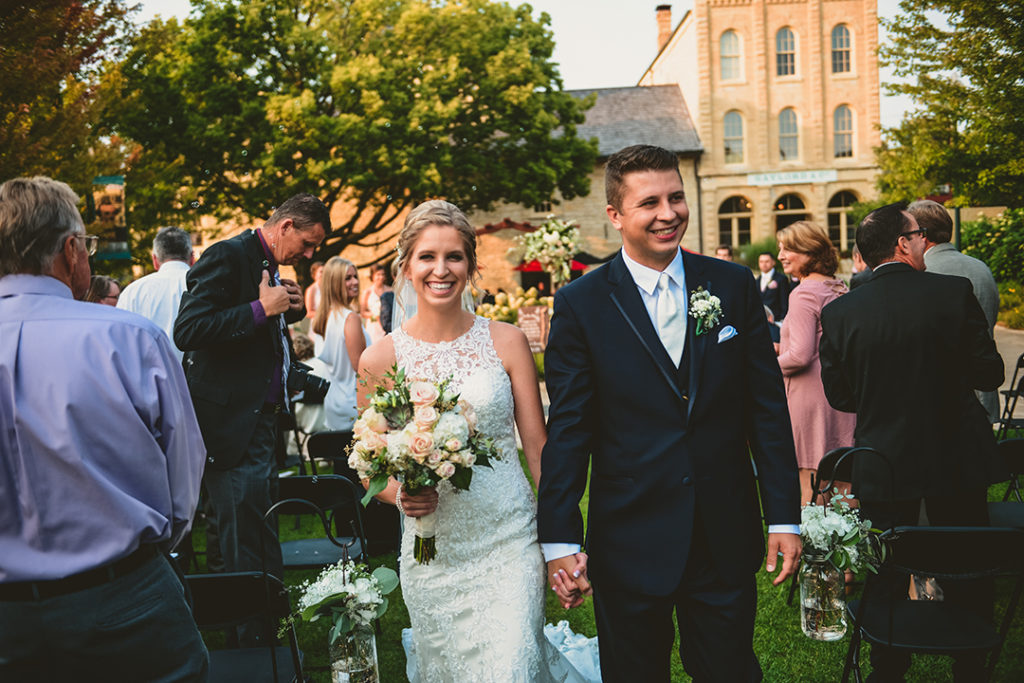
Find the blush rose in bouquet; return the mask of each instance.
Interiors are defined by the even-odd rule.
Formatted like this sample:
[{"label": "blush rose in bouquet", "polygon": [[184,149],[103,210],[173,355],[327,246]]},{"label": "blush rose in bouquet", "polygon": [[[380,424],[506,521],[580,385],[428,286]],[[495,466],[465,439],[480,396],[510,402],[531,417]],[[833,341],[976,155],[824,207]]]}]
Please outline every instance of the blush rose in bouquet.
[{"label": "blush rose in bouquet", "polygon": [[[363,505],[385,489],[391,476],[398,479],[406,492],[414,496],[422,489],[447,481],[457,490],[467,490],[471,484],[474,465],[490,466],[490,459],[501,457],[493,440],[476,431],[476,417],[472,407],[450,388],[450,377],[438,383],[406,376],[404,370],[394,366],[369,396],[368,406],[363,410],[353,426],[353,441],[348,448],[348,462],[361,479],[370,481]],[[436,556],[435,529],[435,513],[415,519],[414,558],[426,565]]]}]

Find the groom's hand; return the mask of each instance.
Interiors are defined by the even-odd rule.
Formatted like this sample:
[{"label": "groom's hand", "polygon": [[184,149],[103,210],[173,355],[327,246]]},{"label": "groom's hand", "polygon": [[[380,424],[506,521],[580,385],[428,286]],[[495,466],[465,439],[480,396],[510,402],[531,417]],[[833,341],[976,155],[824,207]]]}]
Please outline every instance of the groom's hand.
[{"label": "groom's hand", "polygon": [[549,584],[558,596],[563,607],[567,609],[577,607],[583,603],[586,596],[592,594],[593,590],[586,576],[587,555],[581,552],[552,560],[547,563]]},{"label": "groom's hand", "polygon": [[782,566],[777,576],[773,581],[773,585],[779,585],[794,573],[798,567],[800,555],[802,551],[802,543],[798,534],[786,533],[768,533],[766,553],[766,569],[769,573],[774,571],[779,556],[782,555]]}]

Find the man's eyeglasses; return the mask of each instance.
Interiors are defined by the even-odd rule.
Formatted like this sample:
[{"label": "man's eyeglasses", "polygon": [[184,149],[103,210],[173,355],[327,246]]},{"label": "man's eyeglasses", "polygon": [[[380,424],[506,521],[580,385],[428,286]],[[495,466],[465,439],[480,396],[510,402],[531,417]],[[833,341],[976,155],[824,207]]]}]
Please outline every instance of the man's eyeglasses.
[{"label": "man's eyeglasses", "polygon": [[899,236],[902,237],[909,237],[916,234],[921,234],[923,237],[926,236],[926,229],[919,229],[900,233]]},{"label": "man's eyeglasses", "polygon": [[95,235],[81,234],[75,234],[74,237],[82,239],[84,243],[87,253],[90,256],[95,255],[98,245],[99,237]]}]

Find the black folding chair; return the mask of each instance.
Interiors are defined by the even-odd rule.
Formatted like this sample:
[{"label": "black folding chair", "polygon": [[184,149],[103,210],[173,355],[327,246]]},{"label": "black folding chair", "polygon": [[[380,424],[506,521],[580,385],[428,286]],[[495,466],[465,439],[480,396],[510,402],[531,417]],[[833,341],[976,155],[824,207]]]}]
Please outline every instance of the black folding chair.
[{"label": "black folding chair", "polygon": [[1024,353],[1018,358],[1010,384],[1008,389],[1000,391],[1004,399],[1003,409],[1000,416],[999,425],[996,438],[1000,441],[1006,439],[1010,430],[1019,430],[1024,429],[1024,418],[1014,418],[1014,414],[1018,400],[1024,393]]},{"label": "black folding chair", "polygon": [[265,515],[313,515],[320,519],[325,537],[298,539],[281,543],[284,570],[318,568],[334,564],[343,559],[366,561],[366,542],[360,501],[364,491],[345,478],[337,475],[312,475],[280,478],[278,500]]},{"label": "black folding chair", "polygon": [[852,623],[852,634],[842,679],[846,683],[852,670],[856,681],[861,681],[859,654],[861,640],[910,652],[930,655],[989,654],[984,681],[991,677],[1019,600],[1024,576],[1024,531],[989,527],[910,527],[900,526],[883,533],[880,539],[887,547],[886,570],[900,574],[933,576],[944,581],[973,580],[1010,576],[1015,579],[1011,598],[1000,625],[950,601],[907,600],[905,594],[895,593],[872,581],[867,582],[861,599],[850,602],[846,608]]},{"label": "black folding chair", "polygon": [[[847,453],[853,450],[859,450],[852,447],[841,447],[830,451],[824,455],[818,465],[817,470],[812,473],[810,484],[814,495],[814,502],[820,497],[828,498],[836,481],[850,482],[852,478],[853,458],[843,458]],[[799,570],[793,574],[787,600],[787,605],[792,605],[795,594],[799,584]]]},{"label": "black folding chair", "polygon": [[288,646],[276,646],[276,636],[280,621],[290,615],[290,607],[287,592],[280,580],[265,572],[247,572],[189,575],[184,578],[192,597],[194,619],[201,630],[217,630],[228,629],[256,619],[260,620],[264,629],[263,647],[214,650],[210,652],[210,667],[209,682],[217,683],[303,682],[303,656],[299,649],[293,625],[288,622],[283,628],[287,636]]},{"label": "black folding chair", "polygon": [[[1008,527],[1024,529],[1024,500],[1020,479],[1024,472],[1024,438],[1001,440],[997,447],[1005,468],[1009,473],[1008,486],[1002,502],[988,502],[990,526],[997,527]],[[1010,501],[1011,496],[1017,500]]]},{"label": "black folding chair", "polygon": [[311,463],[311,471],[314,475],[318,473],[316,461],[318,460],[331,462],[336,472],[339,461],[347,464],[347,457],[346,449],[351,441],[353,436],[351,431],[322,431],[310,434],[306,442],[306,447]]}]

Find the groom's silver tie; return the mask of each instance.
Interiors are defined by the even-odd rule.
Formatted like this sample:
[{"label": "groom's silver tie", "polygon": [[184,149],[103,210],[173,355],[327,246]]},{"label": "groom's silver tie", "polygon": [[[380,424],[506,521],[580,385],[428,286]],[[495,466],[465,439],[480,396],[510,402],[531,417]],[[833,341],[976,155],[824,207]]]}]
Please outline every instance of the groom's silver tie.
[{"label": "groom's silver tie", "polygon": [[686,323],[675,296],[669,286],[671,280],[667,273],[661,272],[657,286],[659,291],[656,311],[659,336],[674,365],[678,367],[682,356],[685,339]]}]

